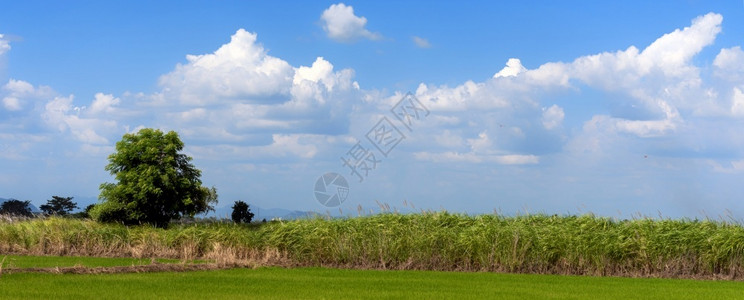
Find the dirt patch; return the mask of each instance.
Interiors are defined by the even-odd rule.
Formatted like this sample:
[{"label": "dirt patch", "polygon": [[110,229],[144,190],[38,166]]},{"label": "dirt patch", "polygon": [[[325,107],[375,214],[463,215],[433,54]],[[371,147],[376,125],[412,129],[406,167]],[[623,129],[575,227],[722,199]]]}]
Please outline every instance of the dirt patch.
[{"label": "dirt patch", "polygon": [[123,266],[101,267],[85,267],[81,266],[65,267],[43,268],[6,268],[1,271],[5,274],[20,273],[40,273],[63,274],[106,274],[129,273],[164,272],[181,272],[196,271],[215,270],[236,268],[255,267],[255,265],[247,264],[220,264],[205,263],[201,264],[159,264],[143,265]]}]

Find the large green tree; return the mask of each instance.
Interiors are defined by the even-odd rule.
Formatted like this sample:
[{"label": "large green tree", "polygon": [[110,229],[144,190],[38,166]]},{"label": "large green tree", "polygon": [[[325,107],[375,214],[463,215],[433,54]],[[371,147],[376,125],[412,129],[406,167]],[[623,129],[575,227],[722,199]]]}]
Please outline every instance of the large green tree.
[{"label": "large green tree", "polygon": [[192,158],[180,152],[184,146],[177,133],[172,131],[165,134],[160,130],[145,128],[134,134],[126,134],[116,145],[116,152],[108,156],[109,164],[104,168],[114,176],[118,183],[103,183],[100,187],[99,203],[90,212],[91,217],[99,221],[108,222],[120,222],[126,224],[150,223],[158,227],[166,227],[171,220],[206,212],[213,209],[212,204],[217,203],[217,193],[215,188],[203,187],[200,179],[201,173],[191,162]]}]

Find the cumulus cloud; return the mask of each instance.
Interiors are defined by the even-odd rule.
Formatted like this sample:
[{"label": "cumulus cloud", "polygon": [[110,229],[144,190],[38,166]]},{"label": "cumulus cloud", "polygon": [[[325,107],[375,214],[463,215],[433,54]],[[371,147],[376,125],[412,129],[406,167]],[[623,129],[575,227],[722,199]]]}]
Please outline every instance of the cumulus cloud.
[{"label": "cumulus cloud", "polygon": [[744,81],[744,52],[739,45],[735,47],[721,49],[719,53],[714,60],[713,64],[716,69],[715,74],[721,78],[723,78],[733,82],[739,82]]},{"label": "cumulus cloud", "polygon": [[431,46],[430,42],[426,39],[421,37],[415,36],[414,37],[413,35],[412,40],[417,47],[422,48],[430,48]]},{"label": "cumulus cloud", "polygon": [[256,109],[261,110],[260,106],[300,105],[312,101],[324,104],[331,93],[359,89],[359,84],[352,80],[354,73],[349,69],[334,71],[333,64],[319,56],[309,67],[305,66],[293,67],[284,60],[268,55],[266,50],[256,41],[257,35],[240,29],[232,37],[230,42],[221,46],[215,53],[187,56],[188,64],[178,64],[173,71],[159,78],[163,91],[154,97],[156,102],[177,102],[191,106],[207,106],[217,104],[236,105],[240,104],[249,105]]},{"label": "cumulus cloud", "polygon": [[2,89],[6,92],[6,96],[3,97],[2,101],[5,108],[10,111],[16,111],[21,110],[23,106],[22,99],[32,95],[36,93],[36,89],[29,83],[24,81],[11,79],[4,85]]},{"label": "cumulus cloud", "polygon": [[159,81],[165,97],[171,99],[176,99],[184,104],[195,105],[218,101],[226,101],[239,99],[257,102],[269,102],[285,101],[291,89],[294,70],[286,61],[269,55],[262,45],[258,44],[256,34],[240,29],[231,38],[230,42],[221,47],[213,53],[200,55],[187,55],[187,63],[177,65],[174,71],[162,76]]},{"label": "cumulus cloud", "polygon": [[[432,111],[431,127],[416,130],[417,134],[430,134],[431,142],[426,143],[427,151],[413,152],[415,159],[437,162],[517,164],[538,164],[543,157],[561,157],[568,160],[581,159],[582,155],[602,159],[621,153],[639,152],[649,148],[653,151],[703,154],[713,147],[693,137],[712,136],[711,140],[726,140],[715,145],[734,154],[743,141],[732,132],[708,132],[717,126],[703,124],[699,116],[744,116],[744,85],[734,80],[743,74],[744,52],[738,47],[722,49],[716,58],[711,69],[702,69],[695,65],[694,57],[713,43],[721,30],[722,16],[712,13],[693,19],[690,25],[663,35],[643,49],[631,46],[623,50],[581,56],[569,62],[547,62],[533,69],[525,68],[517,57],[509,59],[506,66],[484,81],[467,81],[454,87],[420,84],[415,93],[416,97]],[[575,95],[582,98],[585,90],[599,95],[594,99],[610,111],[577,110],[578,116],[572,113],[577,107],[569,102],[545,103],[557,95]],[[710,72],[720,78],[728,79],[728,83],[708,82],[701,72]],[[584,124],[577,129],[564,124],[570,113],[572,124]],[[674,146],[660,142],[672,140]],[[437,122],[441,120],[456,120],[452,122]]]},{"label": "cumulus cloud", "polygon": [[588,84],[594,85],[608,90],[621,89],[638,84],[642,77],[650,75],[655,72],[669,78],[686,79],[697,76],[697,68],[690,64],[690,60],[705,47],[713,43],[716,36],[721,30],[722,15],[710,13],[709,14],[695,18],[690,26],[680,30],[678,29],[659,38],[641,52],[634,45],[625,50],[612,53],[608,52],[582,57],[576,60],[571,64],[570,69],[576,75],[572,75]]},{"label": "cumulus cloud", "polygon": [[[684,120],[680,109],[697,112],[712,111],[705,102],[699,101],[700,97],[715,98],[715,92],[703,88],[699,68],[692,64],[692,58],[705,47],[711,45],[721,30],[722,16],[713,12],[694,19],[690,26],[665,34],[641,51],[633,45],[625,50],[582,56],[569,63],[557,62],[548,62],[535,69],[526,69],[517,58],[510,58],[503,69],[493,75],[492,79],[481,83],[469,81],[453,88],[421,85],[415,94],[434,110],[451,111],[478,109],[513,109],[533,110],[540,109],[539,103],[533,102],[556,89],[577,90],[583,85],[609,93],[624,95],[632,105],[642,111],[641,116],[609,116],[613,123],[609,128],[641,137],[653,137],[666,135],[675,131]],[[716,59],[718,71],[730,75],[741,69],[735,65],[743,61],[740,48],[723,49]],[[563,109],[556,106],[539,112],[543,127],[547,129],[556,128],[564,117]],[[725,70],[723,66],[735,66]]]},{"label": "cumulus cloud", "polygon": [[33,108],[35,103],[53,97],[54,92],[49,86],[43,86],[35,87],[28,82],[22,80],[10,79],[7,83],[0,88],[0,96],[2,99],[2,104],[4,109],[10,111],[27,111]]},{"label": "cumulus cloud", "polygon": [[106,113],[110,113],[114,111],[116,106],[120,103],[120,99],[115,97],[110,94],[96,93],[94,99],[88,111],[92,114]]},{"label": "cumulus cloud", "polygon": [[513,77],[517,75],[526,71],[526,68],[522,65],[520,60],[516,58],[510,58],[507,62],[505,67],[493,76],[494,78],[505,77]]},{"label": "cumulus cloud", "polygon": [[[165,118],[161,123],[178,125],[184,136],[202,141],[223,139],[233,142],[246,142],[246,136],[258,132],[320,133],[347,130],[348,114],[360,88],[358,83],[353,80],[354,73],[351,69],[335,70],[333,64],[320,56],[309,66],[292,66],[282,59],[268,55],[266,50],[258,43],[256,34],[240,29],[232,37],[229,43],[222,45],[215,53],[199,55],[188,55],[188,64],[180,64],[171,72],[161,77],[161,91],[151,96],[146,104],[154,105],[164,111]],[[100,104],[109,107],[119,102],[109,96],[100,98]]]},{"label": "cumulus cloud", "polygon": [[366,17],[359,17],[354,14],[354,10],[352,6],[348,6],[342,3],[332,5],[323,12],[321,16],[322,26],[328,37],[339,42],[353,42],[359,39],[379,40],[383,37],[378,33],[373,33],[365,28],[367,21]]},{"label": "cumulus cloud", "polygon": [[354,74],[351,69],[347,69],[336,72],[333,71],[333,65],[321,57],[318,57],[310,67],[302,66],[296,69],[292,82],[291,94],[298,102],[302,102],[307,99],[316,99],[319,103],[324,104],[329,94],[334,92],[334,90],[340,90],[359,89],[359,85],[352,80]]},{"label": "cumulus cloud", "polygon": [[86,144],[101,145],[109,144],[110,141],[95,131],[106,129],[116,129],[117,125],[116,121],[103,119],[85,118],[81,118],[75,113],[76,109],[73,105],[73,95],[66,97],[56,97],[45,105],[42,117],[48,125],[60,132],[66,132],[67,130],[78,140]]},{"label": "cumulus cloud", "polygon": [[419,85],[415,93],[416,97],[423,102],[430,109],[438,111],[464,111],[470,109],[485,109],[504,108],[510,105],[510,100],[504,94],[494,93],[493,87],[487,83],[479,83],[469,80],[462,84],[452,88],[445,86],[435,86],[423,84]]}]

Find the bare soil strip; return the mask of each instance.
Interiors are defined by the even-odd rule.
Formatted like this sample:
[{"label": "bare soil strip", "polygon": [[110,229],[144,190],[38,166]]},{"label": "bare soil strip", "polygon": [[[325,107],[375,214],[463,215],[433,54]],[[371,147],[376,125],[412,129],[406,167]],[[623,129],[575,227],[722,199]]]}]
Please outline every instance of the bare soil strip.
[{"label": "bare soil strip", "polygon": [[81,266],[65,267],[43,268],[4,268],[0,274],[23,273],[41,273],[64,274],[104,274],[127,273],[162,272],[177,272],[200,271],[226,269],[242,267],[253,267],[253,265],[241,264],[223,264],[205,263],[203,264],[162,264],[142,265],[124,266],[102,267],[85,267]]}]

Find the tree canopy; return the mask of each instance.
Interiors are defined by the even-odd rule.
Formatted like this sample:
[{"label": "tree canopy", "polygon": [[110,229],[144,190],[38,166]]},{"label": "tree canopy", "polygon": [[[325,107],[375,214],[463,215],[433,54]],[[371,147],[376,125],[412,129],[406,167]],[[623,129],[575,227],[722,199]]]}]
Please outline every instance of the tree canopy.
[{"label": "tree canopy", "polygon": [[234,202],[233,209],[231,216],[232,220],[236,223],[250,223],[255,215],[251,212],[248,204],[240,200]]},{"label": "tree canopy", "polygon": [[159,130],[146,128],[134,134],[126,134],[116,145],[116,152],[108,156],[109,164],[104,168],[115,176],[117,183],[103,183],[100,187],[99,203],[90,212],[92,218],[100,221],[119,222],[126,224],[149,223],[159,227],[166,227],[171,220],[206,212],[214,209],[211,205],[217,202],[217,193],[215,188],[203,187],[200,178],[202,172],[190,163],[192,158],[180,152],[184,146],[177,133],[172,130],[166,134]]},{"label": "tree canopy", "polygon": [[30,201],[22,201],[14,199],[6,201],[0,206],[0,214],[5,214],[17,216],[22,216],[29,217],[33,216],[30,206]]},{"label": "tree canopy", "polygon": [[52,196],[52,199],[48,200],[46,204],[39,206],[39,209],[43,212],[48,215],[55,215],[64,216],[70,213],[74,209],[78,208],[77,204],[72,201],[73,197],[68,197]]}]

